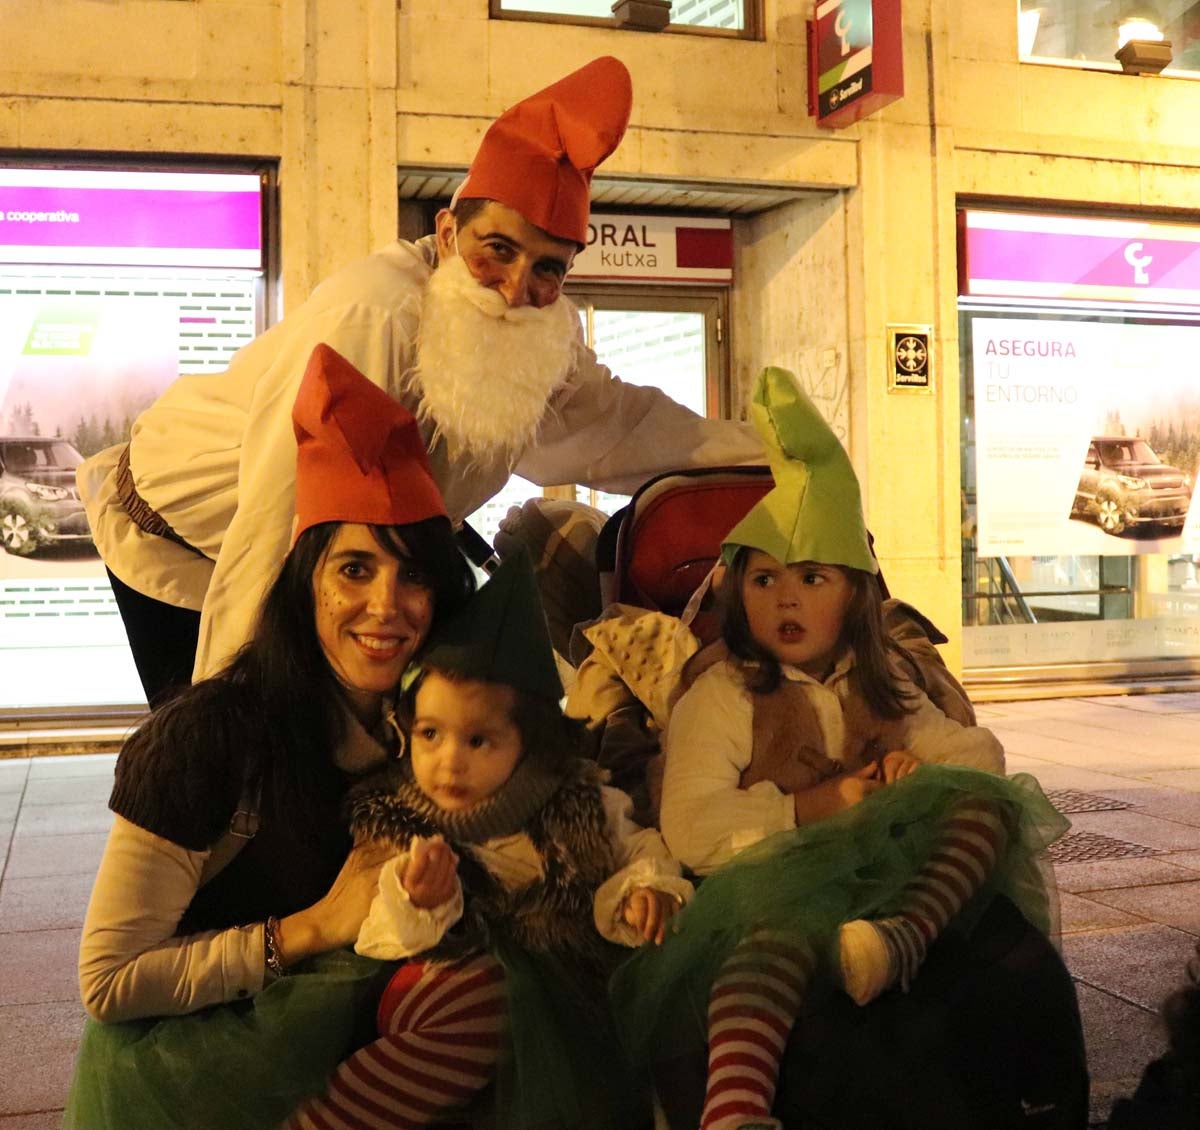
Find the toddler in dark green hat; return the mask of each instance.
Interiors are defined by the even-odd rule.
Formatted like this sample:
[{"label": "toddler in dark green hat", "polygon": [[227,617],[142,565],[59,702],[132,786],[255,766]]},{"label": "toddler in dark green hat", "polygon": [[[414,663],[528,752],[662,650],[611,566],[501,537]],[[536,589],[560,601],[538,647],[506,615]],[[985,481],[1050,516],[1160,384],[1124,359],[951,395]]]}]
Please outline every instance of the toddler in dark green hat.
[{"label": "toddler in dark green hat", "polygon": [[604,981],[632,946],[661,941],[668,921],[693,892],[657,833],[633,824],[629,797],[604,785],[597,765],[584,756],[583,727],[560,711],[562,689],[528,557],[522,552],[506,560],[461,614],[441,625],[421,656],[419,674],[403,695],[400,720],[408,751],[381,776],[356,788],[349,799],[355,841],[390,841],[398,852],[381,873],[380,889],[358,938],[358,953],[403,962],[383,997],[378,1016],[379,1037],[340,1066],[325,1094],[300,1108],[290,1127],[423,1127],[468,1104],[493,1081],[494,1120],[505,1127],[558,1125],[617,1129],[639,1124],[649,1108],[626,1072],[605,1003]]}]

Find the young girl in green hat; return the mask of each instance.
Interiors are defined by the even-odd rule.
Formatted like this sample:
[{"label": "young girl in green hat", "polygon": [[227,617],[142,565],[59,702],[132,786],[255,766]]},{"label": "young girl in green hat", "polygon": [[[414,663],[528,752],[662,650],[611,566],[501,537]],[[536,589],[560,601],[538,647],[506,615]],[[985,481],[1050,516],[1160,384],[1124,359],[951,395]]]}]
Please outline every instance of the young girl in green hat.
[{"label": "young girl in green hat", "polygon": [[996,892],[1005,892],[1044,931],[1050,927],[1051,902],[1039,856],[1067,825],[1027,774],[1005,779],[1002,747],[990,732],[947,719],[906,676],[882,625],[878,568],[866,535],[857,480],[844,450],[789,372],[768,368],[756,386],[752,411],[771,458],[775,486],[728,535],[721,554],[726,570],[718,590],[723,635],[689,661],[667,731],[661,817],[664,838],[676,856],[705,879],[693,901],[673,922],[663,947],[633,957],[613,978],[617,1016],[637,1063],[678,1056],[690,1040],[707,1042],[709,1060],[702,1130],[779,1127],[771,1116],[780,1058],[805,996],[821,979],[841,986],[860,1006],[915,977],[930,944],[946,929],[970,927]]},{"label": "young girl in green hat", "polygon": [[382,870],[378,895],[357,940],[359,954],[406,962],[385,991],[378,1013],[379,1038],[340,1066],[325,1094],[305,1104],[287,1125],[294,1130],[419,1127],[466,1106],[494,1080],[493,1118],[505,1128],[560,1126],[623,1129],[641,1124],[650,1107],[623,1069],[603,990],[608,974],[633,946],[662,940],[666,922],[693,891],[657,833],[633,824],[627,795],[602,785],[598,766],[583,756],[582,724],[566,718],[559,707],[561,688],[529,560],[522,552],[506,561],[461,614],[441,628],[422,656],[420,674],[402,700],[401,721],[409,737],[407,754],[351,795],[350,812],[356,843],[391,843],[399,852]]}]

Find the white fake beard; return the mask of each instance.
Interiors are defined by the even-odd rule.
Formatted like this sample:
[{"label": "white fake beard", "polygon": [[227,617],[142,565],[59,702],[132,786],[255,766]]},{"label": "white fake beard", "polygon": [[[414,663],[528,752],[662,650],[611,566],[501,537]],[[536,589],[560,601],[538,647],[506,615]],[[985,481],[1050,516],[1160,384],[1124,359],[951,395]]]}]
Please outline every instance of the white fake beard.
[{"label": "white fake beard", "polygon": [[530,306],[510,308],[501,293],[478,284],[459,255],[442,260],[426,286],[413,377],[422,400],[420,414],[431,419],[454,453],[486,463],[500,457],[511,466],[534,437],[553,391],[563,383],[573,362],[579,331],[578,315],[573,305],[564,297],[541,309]]}]

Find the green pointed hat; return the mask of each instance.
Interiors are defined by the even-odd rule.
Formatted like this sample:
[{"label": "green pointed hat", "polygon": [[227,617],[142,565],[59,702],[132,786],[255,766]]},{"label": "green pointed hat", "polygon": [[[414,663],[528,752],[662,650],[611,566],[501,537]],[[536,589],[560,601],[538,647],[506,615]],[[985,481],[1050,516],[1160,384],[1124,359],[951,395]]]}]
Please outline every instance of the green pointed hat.
[{"label": "green pointed hat", "polygon": [[853,567],[875,574],[879,566],[870,548],[863,516],[859,484],[848,456],[832,430],[790,372],[769,366],[758,376],[751,403],[751,418],[767,450],[775,485],[730,532],[722,544],[722,559],[729,565],[739,547],[760,549],[786,564],[807,561]]},{"label": "green pointed hat", "polygon": [[459,612],[436,628],[420,657],[421,667],[457,673],[481,681],[502,683],[556,701],[564,694],[529,556],[523,548],[507,559]]}]

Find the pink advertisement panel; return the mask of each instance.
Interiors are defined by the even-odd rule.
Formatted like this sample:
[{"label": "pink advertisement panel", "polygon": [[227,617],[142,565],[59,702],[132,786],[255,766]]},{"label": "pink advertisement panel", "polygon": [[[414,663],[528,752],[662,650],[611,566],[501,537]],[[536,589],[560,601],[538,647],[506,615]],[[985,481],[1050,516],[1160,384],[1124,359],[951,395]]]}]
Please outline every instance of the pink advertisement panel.
[{"label": "pink advertisement panel", "polygon": [[1133,302],[1169,306],[1200,307],[1200,227],[1150,222],[966,210],[961,218],[960,291],[963,295]]},{"label": "pink advertisement panel", "polygon": [[262,269],[261,179],[253,174],[154,173],[20,169],[0,169],[0,263],[61,263]]}]

